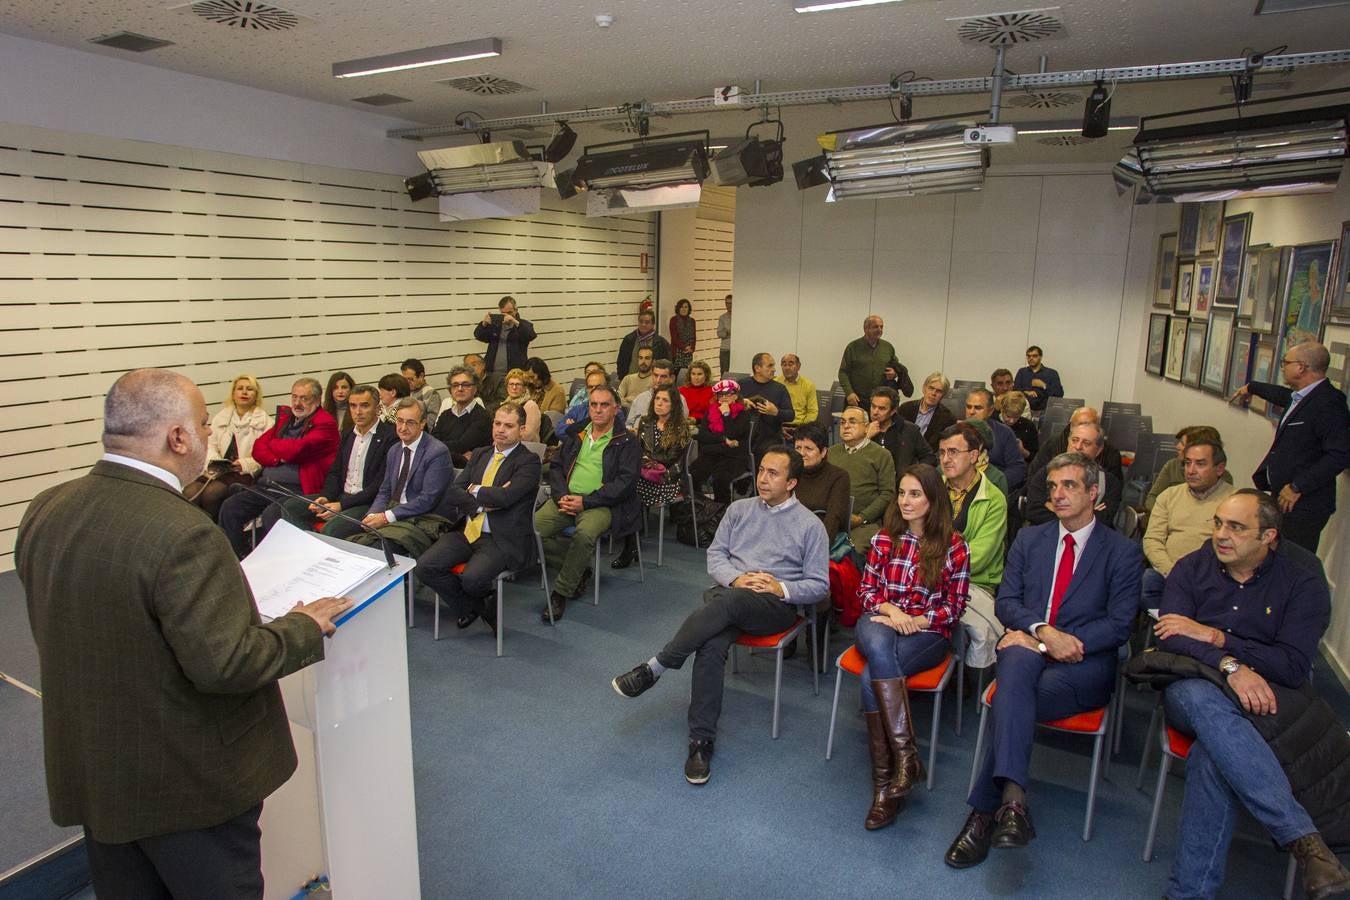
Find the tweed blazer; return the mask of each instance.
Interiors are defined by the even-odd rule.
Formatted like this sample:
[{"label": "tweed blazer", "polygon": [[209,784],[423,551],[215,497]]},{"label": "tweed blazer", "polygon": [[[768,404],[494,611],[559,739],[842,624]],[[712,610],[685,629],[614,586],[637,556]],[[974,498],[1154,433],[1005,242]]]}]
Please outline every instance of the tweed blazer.
[{"label": "tweed blazer", "polygon": [[228,541],[210,519],[160,479],[104,459],[85,476],[44,491],[33,500],[19,525],[14,556],[39,654],[43,695],[44,751],[51,818],[60,826],[84,825],[100,842],[117,843],[220,824],[260,803],[295,771],[296,758],[277,679],[323,658],[323,639],[318,625],[302,613],[291,613],[264,625]]}]

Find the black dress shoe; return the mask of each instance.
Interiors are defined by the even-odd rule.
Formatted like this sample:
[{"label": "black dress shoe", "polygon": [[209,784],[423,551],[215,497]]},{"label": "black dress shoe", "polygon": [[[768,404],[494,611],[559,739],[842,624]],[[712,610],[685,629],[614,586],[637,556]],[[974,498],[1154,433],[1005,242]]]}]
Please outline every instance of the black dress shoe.
[{"label": "black dress shoe", "polygon": [[626,541],[622,550],[610,563],[610,568],[618,570],[628,568],[637,557],[637,551],[636,536],[630,536],[624,540]]},{"label": "black dress shoe", "polygon": [[713,742],[709,740],[691,740],[689,744],[689,755],[684,766],[684,776],[689,783],[695,785],[705,784],[710,778],[710,760],[713,753]]},{"label": "black dress shoe", "polygon": [[944,862],[950,867],[961,869],[972,867],[982,862],[988,856],[993,818],[989,813],[972,810],[962,829],[948,849],[944,857]]},{"label": "black dress shoe", "polygon": [[466,629],[476,621],[479,617],[478,612],[470,612],[457,618],[456,623],[456,627],[460,629]]},{"label": "black dress shoe", "polygon": [[[564,612],[566,599],[554,591],[550,596],[547,606],[541,614],[541,620],[547,623],[561,618]],[[552,619],[550,619],[550,608],[552,613]]]},{"label": "black dress shoe", "polygon": [[1035,836],[1035,829],[1026,806],[1020,802],[1010,802],[1002,805],[995,814],[991,840],[992,847],[1003,849],[1018,848],[1025,847]]}]

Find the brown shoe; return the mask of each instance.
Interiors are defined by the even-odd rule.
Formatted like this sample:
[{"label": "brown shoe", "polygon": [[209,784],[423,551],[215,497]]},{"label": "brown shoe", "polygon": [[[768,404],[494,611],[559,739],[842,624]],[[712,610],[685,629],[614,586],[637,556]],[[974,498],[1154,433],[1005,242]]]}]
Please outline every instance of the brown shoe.
[{"label": "brown shoe", "polygon": [[886,799],[899,800],[909,793],[924,776],[924,768],[918,753],[913,731],[909,700],[904,677],[871,681],[877,699],[885,731],[893,759],[892,777],[885,791]]},{"label": "brown shoe", "polygon": [[980,863],[987,857],[990,847],[990,836],[994,818],[991,813],[972,810],[961,830],[948,849],[944,857],[944,863],[953,868],[962,869],[971,867]]},{"label": "brown shoe", "polygon": [[864,712],[868,733],[868,744],[872,768],[873,800],[864,822],[866,830],[876,830],[893,823],[898,811],[899,801],[885,797],[885,792],[893,773],[893,758],[880,712]]},{"label": "brown shoe", "polygon": [[1310,900],[1321,900],[1350,892],[1350,874],[1328,847],[1319,833],[1315,832],[1296,839],[1287,849],[1297,861],[1301,871],[1303,888]]},{"label": "brown shoe", "polygon": [[541,614],[541,621],[548,623],[552,623],[563,616],[565,607],[566,599],[556,592],[552,592],[549,598],[548,604]]}]

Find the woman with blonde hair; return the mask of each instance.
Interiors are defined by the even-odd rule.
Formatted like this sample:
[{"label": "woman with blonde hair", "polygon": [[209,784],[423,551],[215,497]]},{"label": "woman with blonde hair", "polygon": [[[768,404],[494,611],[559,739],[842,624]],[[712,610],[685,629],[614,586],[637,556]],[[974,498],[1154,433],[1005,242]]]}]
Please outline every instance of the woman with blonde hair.
[{"label": "woman with blonde hair", "polygon": [[183,489],[184,496],[215,520],[232,484],[250,484],[261,467],[251,456],[254,441],[272,426],[272,419],[261,407],[262,392],[258,380],[248,373],[234,377],[224,405],[211,419],[206,470],[202,475]]},{"label": "woman with blonde hair", "polygon": [[526,370],[515,368],[507,372],[504,380],[506,391],[506,396],[501,405],[516,405],[523,406],[526,416],[526,422],[521,434],[521,441],[540,442],[540,425],[542,414],[539,405],[530,395],[533,378]]}]

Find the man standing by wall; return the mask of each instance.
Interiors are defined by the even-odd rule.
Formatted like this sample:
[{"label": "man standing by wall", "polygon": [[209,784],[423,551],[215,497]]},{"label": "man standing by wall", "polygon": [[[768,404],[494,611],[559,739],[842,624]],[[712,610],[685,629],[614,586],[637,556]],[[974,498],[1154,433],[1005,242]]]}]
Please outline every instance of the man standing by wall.
[{"label": "man standing by wall", "polygon": [[643,348],[651,352],[651,359],[672,359],[673,355],[668,341],[657,332],[655,315],[650,309],[645,309],[638,314],[637,328],[624,337],[619,348],[615,373],[620,378],[637,371],[638,354]]},{"label": "man standing by wall", "polygon": [[729,370],[730,362],[732,315],[732,307],[733,295],[728,293],[724,299],[726,311],[719,317],[716,332],[720,342],[720,365],[719,378],[726,378]]},{"label": "man standing by wall", "polygon": [[908,398],[913,395],[914,387],[907,370],[898,360],[894,347],[881,338],[885,324],[879,315],[868,315],[863,322],[863,336],[852,341],[846,346],[840,363],[838,379],[845,394],[848,405],[858,406],[869,397],[873,388],[887,383]]},{"label": "man standing by wall", "polygon": [[531,322],[520,317],[516,302],[512,296],[503,296],[498,304],[499,314],[486,313],[474,331],[474,339],[487,344],[485,363],[487,372],[496,374],[500,377],[512,369],[526,367],[529,354],[528,346],[537,336]]},{"label": "man standing by wall", "polygon": [[1033,345],[1026,350],[1027,366],[1020,368],[1014,379],[1013,388],[1022,392],[1027,398],[1032,410],[1044,410],[1049,397],[1064,397],[1064,392],[1058,371],[1042,365],[1043,352],[1039,346]]}]

